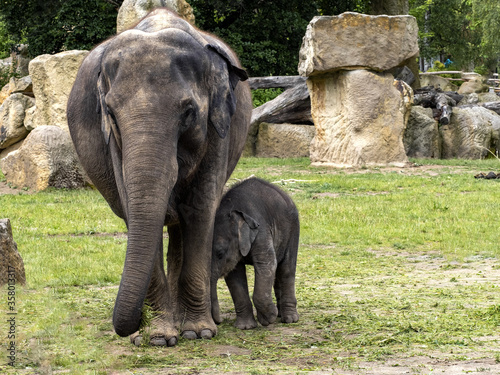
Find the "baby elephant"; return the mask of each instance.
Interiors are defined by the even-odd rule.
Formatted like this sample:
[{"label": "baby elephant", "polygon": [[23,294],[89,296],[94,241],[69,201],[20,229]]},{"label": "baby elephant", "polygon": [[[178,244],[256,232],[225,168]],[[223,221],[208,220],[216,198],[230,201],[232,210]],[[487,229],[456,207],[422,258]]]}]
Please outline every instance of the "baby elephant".
[{"label": "baby elephant", "polygon": [[[291,198],[274,185],[256,178],[250,178],[237,185],[225,194],[216,215],[215,222],[212,255],[211,295],[213,319],[218,325],[221,321],[217,293],[217,280],[223,276],[230,291],[234,303],[237,316],[235,327],[242,329],[251,329],[257,326],[253,313],[253,308],[249,295],[245,265],[249,264],[254,266],[255,280],[253,299],[257,312],[258,321],[264,326],[274,323],[278,315],[284,323],[298,322],[299,316],[296,309],[295,284],[295,277],[300,228],[297,210]],[[278,308],[274,305],[272,297],[273,284]]]}]

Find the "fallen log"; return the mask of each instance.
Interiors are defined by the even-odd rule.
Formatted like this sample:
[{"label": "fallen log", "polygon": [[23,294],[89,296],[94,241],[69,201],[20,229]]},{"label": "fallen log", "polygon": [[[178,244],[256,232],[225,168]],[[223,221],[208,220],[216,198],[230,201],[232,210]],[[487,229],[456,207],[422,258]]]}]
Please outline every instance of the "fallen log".
[{"label": "fallen log", "polygon": [[251,77],[247,80],[252,90],[256,89],[271,88],[282,88],[286,90],[302,84],[306,82],[306,77],[298,76],[271,76],[267,77]]},{"label": "fallen log", "polygon": [[456,106],[459,101],[464,97],[456,92],[449,91],[445,92],[432,86],[427,86],[422,88],[415,90],[414,99],[414,104],[423,106],[423,107],[436,109],[435,114],[435,118],[443,125],[449,124],[453,106]]},{"label": "fallen log", "polygon": [[273,123],[280,123],[305,124],[312,123],[309,92],[305,81],[300,84],[283,92],[283,93],[274,99],[254,109],[252,115],[251,124],[264,122]]}]

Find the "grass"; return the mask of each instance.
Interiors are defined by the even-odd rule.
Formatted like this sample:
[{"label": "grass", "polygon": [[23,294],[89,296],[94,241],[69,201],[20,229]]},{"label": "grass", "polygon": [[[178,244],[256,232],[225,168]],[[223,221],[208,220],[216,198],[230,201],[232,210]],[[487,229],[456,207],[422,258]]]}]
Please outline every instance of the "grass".
[{"label": "grass", "polygon": [[[301,236],[297,274],[297,293],[300,322],[290,325],[277,324],[242,332],[232,326],[235,318],[232,302],[224,283],[219,281],[219,294],[224,321],[219,327],[219,334],[211,341],[180,341],[176,348],[135,347],[112,331],[111,316],[125,254],[125,226],[111,211],[98,193],[90,189],[74,191],[54,190],[33,194],[20,190],[18,194],[0,196],[1,216],[10,218],[18,247],[25,263],[28,286],[16,288],[16,363],[14,368],[6,366],[7,340],[0,341],[0,372],[25,374],[65,372],[77,374],[182,373],[246,373],[251,374],[325,371],[349,374],[384,373],[384,366],[401,368],[401,372],[428,373],[437,369],[436,363],[460,365],[467,370],[473,364],[482,372],[500,370],[500,270],[498,238],[500,180],[473,179],[476,173],[500,170],[498,160],[464,161],[413,160],[419,167],[402,169],[388,168],[346,170],[309,167],[309,159],[267,159],[243,158],[229,183],[253,174],[278,184],[294,198],[301,216]],[[7,327],[2,319],[0,334],[4,338]],[[0,312],[7,307],[3,301]]]}]

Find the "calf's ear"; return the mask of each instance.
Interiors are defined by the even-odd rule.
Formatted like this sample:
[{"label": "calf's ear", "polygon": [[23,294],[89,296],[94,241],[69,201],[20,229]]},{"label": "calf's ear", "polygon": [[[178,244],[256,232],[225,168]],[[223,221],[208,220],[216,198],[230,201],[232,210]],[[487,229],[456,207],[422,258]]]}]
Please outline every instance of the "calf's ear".
[{"label": "calf's ear", "polygon": [[236,216],[236,220],[238,227],[238,237],[239,249],[242,256],[247,256],[250,251],[252,245],[258,233],[258,229],[259,225],[257,221],[250,216],[240,211],[234,211],[234,215]]}]

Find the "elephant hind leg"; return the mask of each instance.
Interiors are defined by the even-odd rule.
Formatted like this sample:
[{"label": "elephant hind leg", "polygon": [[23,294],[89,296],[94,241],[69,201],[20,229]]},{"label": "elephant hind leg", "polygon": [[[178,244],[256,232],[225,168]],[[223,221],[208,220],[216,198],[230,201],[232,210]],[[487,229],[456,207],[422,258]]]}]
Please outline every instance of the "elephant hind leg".
[{"label": "elephant hind leg", "polygon": [[279,315],[281,318],[281,322],[286,323],[293,323],[299,321],[299,315],[296,308],[297,302],[295,292],[295,277],[296,261],[288,259],[286,259],[278,265],[276,272],[276,279],[274,285],[275,293],[278,305]]}]

